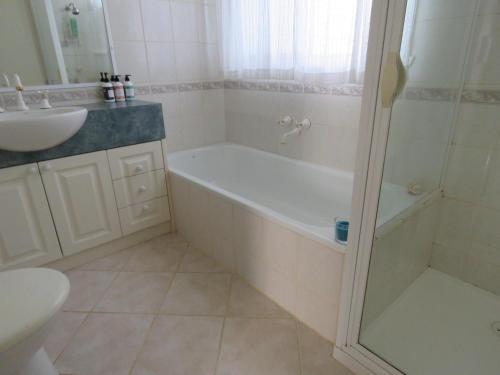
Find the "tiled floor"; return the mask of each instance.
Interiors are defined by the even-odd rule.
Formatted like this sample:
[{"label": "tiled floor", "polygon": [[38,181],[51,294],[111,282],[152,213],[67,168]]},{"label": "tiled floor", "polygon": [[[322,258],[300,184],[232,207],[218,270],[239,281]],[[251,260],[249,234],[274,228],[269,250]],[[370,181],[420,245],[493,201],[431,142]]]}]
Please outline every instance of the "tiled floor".
[{"label": "tiled floor", "polygon": [[46,350],[61,374],[82,375],[261,375],[351,375],[349,371],[331,357],[331,345],[308,328],[298,322],[280,307],[248,285],[236,275],[225,272],[214,260],[193,249],[179,236],[167,235],[100,259],[68,272],[72,290],[69,297],[57,319],[54,329],[45,346]]}]

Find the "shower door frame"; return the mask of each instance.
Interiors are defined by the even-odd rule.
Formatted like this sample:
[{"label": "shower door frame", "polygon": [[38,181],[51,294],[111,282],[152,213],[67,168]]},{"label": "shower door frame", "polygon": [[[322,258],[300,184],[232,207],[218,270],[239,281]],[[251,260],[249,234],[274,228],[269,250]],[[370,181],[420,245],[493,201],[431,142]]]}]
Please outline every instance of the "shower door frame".
[{"label": "shower door frame", "polygon": [[350,238],[345,258],[337,336],[334,352],[334,356],[357,374],[368,375],[404,375],[400,371],[370,351],[359,343],[361,320],[377,213],[392,107],[383,108],[381,100],[380,89],[382,69],[390,51],[400,51],[407,0],[373,0],[370,29],[360,125],[357,156],[353,190]]}]

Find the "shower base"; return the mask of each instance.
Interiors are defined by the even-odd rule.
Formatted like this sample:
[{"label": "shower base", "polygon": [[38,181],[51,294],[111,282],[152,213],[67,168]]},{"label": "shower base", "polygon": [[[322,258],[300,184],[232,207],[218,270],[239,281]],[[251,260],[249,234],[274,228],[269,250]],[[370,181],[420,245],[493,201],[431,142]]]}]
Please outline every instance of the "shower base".
[{"label": "shower base", "polygon": [[485,375],[498,374],[500,370],[500,337],[493,329],[493,323],[500,320],[500,297],[433,269],[428,268],[407,290],[361,333],[360,340],[361,344],[408,375]]}]

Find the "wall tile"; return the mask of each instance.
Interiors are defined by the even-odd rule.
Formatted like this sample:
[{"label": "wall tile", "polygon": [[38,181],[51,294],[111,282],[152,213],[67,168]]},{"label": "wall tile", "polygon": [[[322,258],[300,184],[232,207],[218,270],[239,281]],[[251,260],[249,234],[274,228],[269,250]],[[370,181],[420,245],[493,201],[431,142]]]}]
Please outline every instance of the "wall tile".
[{"label": "wall tile", "polygon": [[135,0],[109,0],[108,3],[111,31],[114,42],[121,41],[140,41],[144,40],[143,27],[141,16],[140,2]]},{"label": "wall tile", "polygon": [[174,82],[176,79],[176,70],[174,50],[174,43],[169,43],[147,42],[147,53],[150,72],[151,80],[156,83],[161,82]]},{"label": "wall tile", "polygon": [[118,71],[123,74],[132,74],[135,83],[144,83],[149,81],[149,77],[148,66],[146,56],[145,42],[127,41],[116,41],[114,44]]},{"label": "wall tile", "polygon": [[205,65],[205,59],[201,50],[202,46],[198,43],[175,43],[175,52],[177,63],[177,76],[180,81],[186,81],[201,80],[205,78],[203,73]]},{"label": "wall tile", "polygon": [[199,32],[200,14],[203,7],[198,4],[189,2],[171,1],[171,8],[173,23],[174,40],[177,42],[199,42]]},{"label": "wall tile", "polygon": [[141,8],[144,25],[145,41],[168,42],[174,42],[172,23],[172,19],[170,9],[170,2],[165,0],[141,0]]}]

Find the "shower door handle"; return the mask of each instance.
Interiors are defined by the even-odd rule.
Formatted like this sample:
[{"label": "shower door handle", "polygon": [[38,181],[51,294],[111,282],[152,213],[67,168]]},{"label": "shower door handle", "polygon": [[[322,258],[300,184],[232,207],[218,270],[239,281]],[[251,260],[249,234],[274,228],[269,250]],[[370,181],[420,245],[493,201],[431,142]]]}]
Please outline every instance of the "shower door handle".
[{"label": "shower door handle", "polygon": [[402,91],[406,83],[407,76],[406,74],[406,70],[401,60],[399,52],[389,52],[382,72],[381,89],[382,108],[389,108],[393,105],[394,100]]}]

